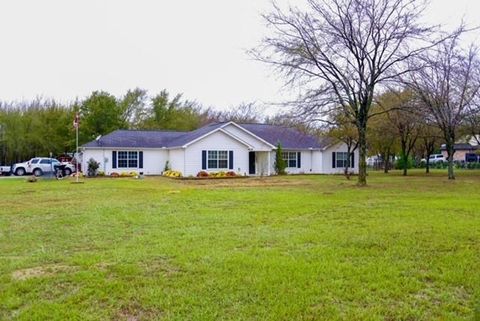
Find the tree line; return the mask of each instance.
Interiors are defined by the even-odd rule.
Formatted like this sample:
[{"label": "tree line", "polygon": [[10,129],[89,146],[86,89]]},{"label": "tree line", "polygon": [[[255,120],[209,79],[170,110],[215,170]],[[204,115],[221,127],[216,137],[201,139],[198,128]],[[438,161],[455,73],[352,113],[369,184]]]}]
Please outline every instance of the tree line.
[{"label": "tree line", "polygon": [[181,94],[171,95],[166,89],[151,97],[146,90],[137,88],[126,92],[121,98],[104,91],[94,91],[87,98],[69,103],[61,103],[51,99],[43,99],[39,98],[32,101],[10,102],[0,102],[0,163],[7,164],[24,161],[36,156],[57,156],[64,153],[72,153],[75,149],[75,134],[73,122],[76,113],[80,114],[79,145],[83,144],[118,129],[191,131],[212,122],[232,120],[239,122],[258,122],[264,120],[255,103],[244,103],[226,110],[219,110],[203,107],[200,103],[184,99]]}]

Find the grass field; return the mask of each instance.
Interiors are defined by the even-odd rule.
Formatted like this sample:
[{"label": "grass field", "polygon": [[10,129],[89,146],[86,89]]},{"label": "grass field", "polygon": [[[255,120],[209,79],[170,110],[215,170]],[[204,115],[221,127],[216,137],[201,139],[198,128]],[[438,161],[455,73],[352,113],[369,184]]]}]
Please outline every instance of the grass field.
[{"label": "grass field", "polygon": [[164,178],[130,179],[91,179],[79,186],[66,181],[42,181],[31,183],[15,179],[0,179],[0,320],[366,320],[480,320],[480,172],[459,172],[457,181],[447,181],[444,173],[435,172],[428,177],[418,171],[405,178],[396,173],[369,175],[369,187],[361,188],[339,176],[305,176],[257,179],[201,181],[178,181]]}]

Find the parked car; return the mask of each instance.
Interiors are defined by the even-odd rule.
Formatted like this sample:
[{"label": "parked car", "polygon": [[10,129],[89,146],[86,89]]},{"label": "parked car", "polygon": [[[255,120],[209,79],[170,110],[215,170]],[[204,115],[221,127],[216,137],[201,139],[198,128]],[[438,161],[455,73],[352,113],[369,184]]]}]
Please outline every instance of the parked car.
[{"label": "parked car", "polygon": [[63,173],[66,177],[71,174],[75,171],[75,167],[69,163],[61,163],[56,159],[52,158],[36,157],[26,162],[14,164],[12,167],[12,172],[18,176],[22,176],[28,174],[32,174],[36,176],[42,176],[46,172],[53,172],[55,166],[62,165],[62,164],[66,165]]},{"label": "parked car", "polygon": [[[429,162],[430,164],[434,164],[440,162],[447,162],[447,161],[446,157],[442,154],[433,154],[429,156]],[[426,162],[426,159],[423,159],[420,161],[425,162]]]},{"label": "parked car", "polygon": [[0,166],[0,175],[5,176],[7,176],[11,174],[11,166]]}]

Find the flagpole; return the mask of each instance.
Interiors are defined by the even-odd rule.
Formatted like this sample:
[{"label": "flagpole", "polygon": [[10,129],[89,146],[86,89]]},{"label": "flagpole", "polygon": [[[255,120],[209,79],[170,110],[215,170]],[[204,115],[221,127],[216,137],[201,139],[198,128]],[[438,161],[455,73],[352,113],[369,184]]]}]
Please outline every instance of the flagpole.
[{"label": "flagpole", "polygon": [[78,139],[79,125],[77,121],[76,132],[76,166],[76,181],[78,184],[79,180],[79,168],[78,164],[79,160],[79,156]]}]

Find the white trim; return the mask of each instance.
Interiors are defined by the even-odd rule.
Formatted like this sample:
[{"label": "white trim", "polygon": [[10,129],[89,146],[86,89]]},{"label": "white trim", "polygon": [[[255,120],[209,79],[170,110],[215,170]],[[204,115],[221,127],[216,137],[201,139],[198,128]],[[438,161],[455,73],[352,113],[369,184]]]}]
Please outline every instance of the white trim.
[{"label": "white trim", "polygon": [[239,125],[232,121],[230,121],[219,128],[223,128],[229,125],[232,125],[242,130],[248,134],[266,144],[271,147],[271,148],[276,149],[276,146],[273,145],[265,140],[254,134],[248,130]]},{"label": "white trim", "polygon": [[92,150],[116,150],[120,149],[125,150],[131,150],[135,151],[136,150],[140,151],[149,150],[158,150],[162,151],[163,150],[167,150],[171,148],[160,147],[152,148],[140,147],[142,146],[136,147],[120,147],[122,146],[114,147],[107,147],[103,146],[101,147],[81,147],[80,149],[83,151],[91,149]]},{"label": "white trim", "polygon": [[[139,169],[140,157],[140,150],[134,150],[136,151],[128,150],[115,150],[116,154],[117,154],[116,159],[116,169],[124,170],[133,169]],[[125,152],[127,153],[127,157],[126,159],[127,163],[127,167],[121,167],[117,164],[119,164],[120,157],[119,156],[120,152]],[[136,162],[137,166],[135,167],[131,167],[129,166],[130,158],[130,152],[135,152],[136,154]],[[121,160],[126,160],[124,159],[123,159]]]},{"label": "white trim", "polygon": [[[211,150],[206,150],[206,171],[222,171],[226,170],[227,171],[231,169],[229,169],[230,159],[230,151],[232,150],[216,149],[209,149]],[[219,156],[219,152],[226,152],[227,154],[227,160],[226,158],[227,163],[227,167],[223,168],[218,167],[212,168],[209,167],[209,152],[217,152],[217,157],[216,162],[217,160],[217,165],[219,164],[220,160]]]},{"label": "white trim", "polygon": [[222,126],[203,135],[193,140],[182,146],[180,147],[185,148],[217,132],[221,132],[234,139],[246,146],[250,149],[253,149],[253,147],[236,136],[232,134],[227,131],[223,130],[223,126]]}]

